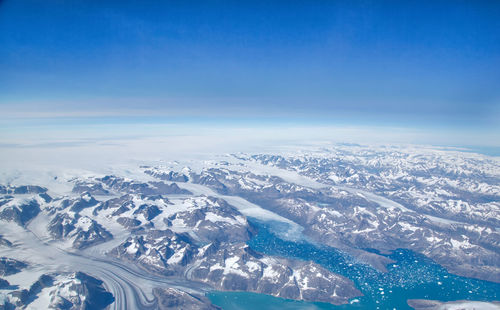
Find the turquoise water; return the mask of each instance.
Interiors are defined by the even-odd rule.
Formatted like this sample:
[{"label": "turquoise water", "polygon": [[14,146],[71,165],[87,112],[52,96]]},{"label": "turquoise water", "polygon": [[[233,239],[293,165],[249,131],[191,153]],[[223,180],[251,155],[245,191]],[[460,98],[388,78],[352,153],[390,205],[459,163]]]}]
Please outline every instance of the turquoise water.
[{"label": "turquoise water", "polygon": [[364,264],[359,263],[352,257],[334,248],[315,245],[306,241],[292,242],[279,238],[274,229],[273,223],[267,222],[251,221],[259,230],[258,234],[250,240],[249,244],[252,248],[265,254],[313,261],[334,272],[342,275],[352,280],[364,296],[351,300],[352,304],[340,306],[334,306],[329,304],[292,301],[259,294],[239,292],[213,292],[208,295],[212,302],[226,310],[243,310],[258,309],[262,310],[285,309],[395,309],[411,309],[407,304],[407,299],[431,299],[444,301],[459,300],[498,301],[500,297],[500,284],[457,276],[450,274],[442,267],[424,256],[406,249],[399,249],[386,256],[396,262],[387,266],[388,272],[382,273]]}]

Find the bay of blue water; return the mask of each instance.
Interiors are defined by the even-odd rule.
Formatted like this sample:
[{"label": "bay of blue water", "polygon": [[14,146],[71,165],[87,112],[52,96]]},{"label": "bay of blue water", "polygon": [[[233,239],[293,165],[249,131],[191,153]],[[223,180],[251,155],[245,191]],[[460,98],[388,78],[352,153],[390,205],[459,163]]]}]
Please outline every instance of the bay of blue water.
[{"label": "bay of blue water", "polygon": [[278,256],[316,262],[327,269],[351,279],[355,285],[364,295],[351,300],[351,304],[339,306],[322,303],[314,303],[288,300],[260,294],[241,292],[213,292],[208,295],[212,302],[226,310],[245,310],[256,309],[263,310],[286,309],[331,309],[335,310],[346,309],[411,309],[407,304],[407,299],[428,299],[446,301],[459,300],[498,301],[500,297],[500,284],[457,276],[449,273],[442,267],[424,256],[406,249],[398,249],[386,256],[396,262],[387,266],[388,272],[382,273],[367,265],[361,263],[346,253],[334,248],[313,244],[303,240],[294,242],[281,239],[275,229],[276,223],[252,220],[252,224],[258,228],[258,233],[247,243],[255,250],[270,255]]}]

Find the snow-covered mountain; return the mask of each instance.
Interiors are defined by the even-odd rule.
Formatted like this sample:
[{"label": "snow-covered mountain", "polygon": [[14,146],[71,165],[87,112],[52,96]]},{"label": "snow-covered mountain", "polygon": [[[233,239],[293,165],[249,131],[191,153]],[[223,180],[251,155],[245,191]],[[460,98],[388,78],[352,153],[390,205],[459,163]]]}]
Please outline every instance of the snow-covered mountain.
[{"label": "snow-covered mountain", "polygon": [[363,294],[352,280],[316,262],[263,253],[252,248],[251,241],[260,231],[256,221],[274,224],[281,239],[296,242],[306,242],[338,249],[358,262],[382,273],[392,261],[386,254],[404,248],[426,256],[457,275],[500,283],[500,159],[471,153],[424,147],[366,147],[354,145],[339,145],[325,148],[295,150],[289,153],[231,154],[204,161],[189,160],[157,163],[134,167],[121,174],[52,172],[45,183],[19,184],[14,177],[0,186],[0,306],[6,308],[26,308],[97,309],[102,308],[217,309],[204,294],[212,290],[253,292],[291,299],[336,304],[345,304]]}]

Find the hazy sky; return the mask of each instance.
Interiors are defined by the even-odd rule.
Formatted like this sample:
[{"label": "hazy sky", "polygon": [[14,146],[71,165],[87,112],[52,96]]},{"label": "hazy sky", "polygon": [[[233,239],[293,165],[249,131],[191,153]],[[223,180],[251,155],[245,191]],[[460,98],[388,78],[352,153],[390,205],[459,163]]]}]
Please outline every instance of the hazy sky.
[{"label": "hazy sky", "polygon": [[330,124],[357,124],[461,128],[487,131],[498,130],[500,121],[500,1],[192,1],[0,0],[0,109],[3,118],[32,117],[86,117],[142,117],[234,120],[238,119]]}]

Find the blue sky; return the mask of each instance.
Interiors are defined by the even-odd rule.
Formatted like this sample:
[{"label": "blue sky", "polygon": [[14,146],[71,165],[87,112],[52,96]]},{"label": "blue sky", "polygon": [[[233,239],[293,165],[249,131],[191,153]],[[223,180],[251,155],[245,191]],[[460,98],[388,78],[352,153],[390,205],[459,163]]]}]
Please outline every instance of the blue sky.
[{"label": "blue sky", "polygon": [[425,127],[470,128],[487,131],[497,130],[500,117],[500,1],[176,1],[80,1],[2,0],[0,4],[0,108],[6,118],[98,118],[211,119],[292,122],[331,124],[359,124]]}]

